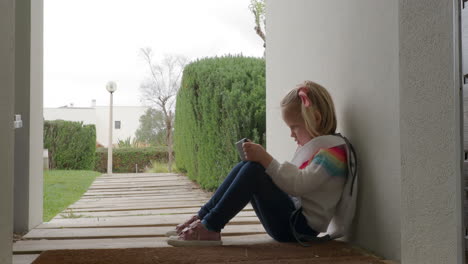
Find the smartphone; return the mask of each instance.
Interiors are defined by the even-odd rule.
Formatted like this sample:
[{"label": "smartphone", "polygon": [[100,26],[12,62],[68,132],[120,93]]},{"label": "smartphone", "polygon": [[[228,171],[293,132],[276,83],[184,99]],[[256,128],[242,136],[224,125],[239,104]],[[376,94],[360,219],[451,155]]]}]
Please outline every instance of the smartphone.
[{"label": "smartphone", "polygon": [[242,161],[243,161],[247,160],[245,158],[244,152],[242,146],[243,143],[245,142],[249,142],[250,140],[246,138],[244,138],[242,139],[237,142],[236,141],[236,146],[239,154]]}]

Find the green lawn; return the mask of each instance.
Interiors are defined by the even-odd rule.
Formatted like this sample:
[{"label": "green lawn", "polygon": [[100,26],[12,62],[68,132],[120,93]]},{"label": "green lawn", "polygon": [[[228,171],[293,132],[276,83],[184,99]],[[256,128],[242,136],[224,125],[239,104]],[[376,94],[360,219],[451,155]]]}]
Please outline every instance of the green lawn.
[{"label": "green lawn", "polygon": [[67,170],[46,170],[44,173],[44,210],[43,221],[46,222],[65,209],[71,204],[77,201],[89,187],[96,177],[102,173],[91,171]]}]

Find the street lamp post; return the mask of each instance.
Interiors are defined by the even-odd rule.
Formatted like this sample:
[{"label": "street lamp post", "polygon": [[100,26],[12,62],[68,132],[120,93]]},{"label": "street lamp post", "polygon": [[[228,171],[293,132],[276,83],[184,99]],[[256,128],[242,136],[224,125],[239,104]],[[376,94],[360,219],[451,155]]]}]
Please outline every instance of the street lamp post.
[{"label": "street lamp post", "polygon": [[113,121],[113,93],[116,91],[117,87],[116,83],[112,81],[111,81],[107,83],[106,88],[110,95],[109,117],[109,135],[108,152],[107,173],[108,174],[112,174],[112,141]]}]

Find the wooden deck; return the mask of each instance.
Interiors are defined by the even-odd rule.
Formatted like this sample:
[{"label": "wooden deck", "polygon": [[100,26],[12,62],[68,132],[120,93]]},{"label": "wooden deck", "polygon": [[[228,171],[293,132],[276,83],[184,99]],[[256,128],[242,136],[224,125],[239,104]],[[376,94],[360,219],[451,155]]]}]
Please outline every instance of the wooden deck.
[{"label": "wooden deck", "polygon": [[[29,263],[42,252],[47,250],[68,249],[101,249],[124,248],[167,247],[165,233],[197,212],[201,206],[211,197],[212,193],[204,192],[184,176],[175,174],[161,173],[159,174],[125,174],[103,175],[97,178],[82,198],[51,220],[36,227],[13,245],[14,263]],[[228,245],[271,242],[273,241],[265,232],[250,204],[230,222],[223,231],[223,244]]]},{"label": "wooden deck", "polygon": [[[158,174],[125,174],[103,175],[97,178],[86,193],[79,200],[50,221],[42,224],[32,230],[13,245],[13,264],[30,264],[38,257],[40,253],[46,251],[50,254],[56,254],[54,250],[107,249],[115,249],[160,248],[171,247],[166,242],[165,233],[197,212],[201,206],[211,197],[212,193],[204,192],[184,176],[174,174],[160,173]],[[277,243],[266,234],[249,203],[223,230],[223,245],[238,245],[242,246],[256,244]],[[301,264],[311,260],[315,263],[330,263],[330,258],[325,256],[333,257],[335,253],[351,258],[357,263],[395,263],[388,261],[382,261],[366,252],[341,242],[331,242],[324,249],[338,245],[344,250],[330,254],[311,254],[309,248],[302,248],[310,255],[301,255]],[[286,244],[279,244],[278,250],[273,258],[283,256],[288,249]],[[320,259],[318,255],[324,255],[324,259]],[[337,256],[337,260],[344,260]]]}]

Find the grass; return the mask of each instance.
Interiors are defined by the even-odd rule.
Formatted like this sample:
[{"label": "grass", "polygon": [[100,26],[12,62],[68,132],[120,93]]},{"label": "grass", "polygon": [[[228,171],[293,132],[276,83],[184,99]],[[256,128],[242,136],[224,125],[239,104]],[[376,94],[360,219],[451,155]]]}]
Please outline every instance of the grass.
[{"label": "grass", "polygon": [[[156,161],[151,161],[152,167],[147,170],[148,173],[168,173],[168,165],[169,164]],[[180,172],[177,168],[175,162],[173,162],[172,167],[172,173],[180,173]]]},{"label": "grass", "polygon": [[[46,170],[44,173],[44,210],[43,221],[46,222],[50,221],[53,217],[67,208],[71,204],[77,201],[89,187],[96,177],[100,175],[100,173],[92,171],[66,170]],[[71,218],[82,217],[71,212],[66,212]]]}]

